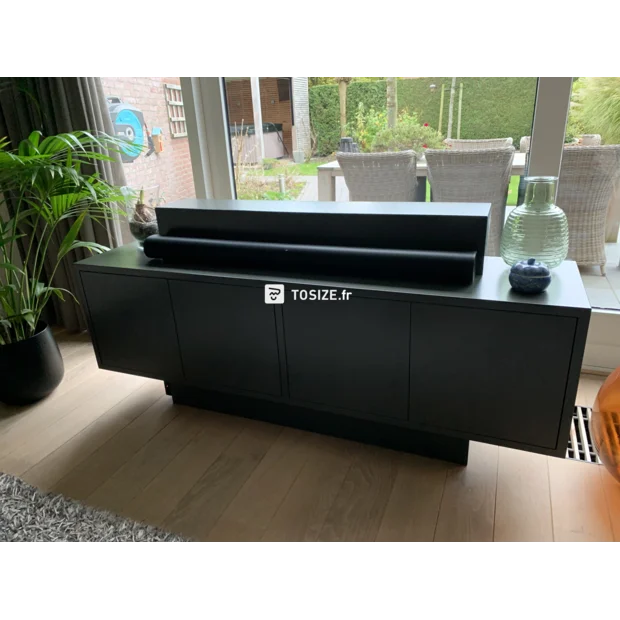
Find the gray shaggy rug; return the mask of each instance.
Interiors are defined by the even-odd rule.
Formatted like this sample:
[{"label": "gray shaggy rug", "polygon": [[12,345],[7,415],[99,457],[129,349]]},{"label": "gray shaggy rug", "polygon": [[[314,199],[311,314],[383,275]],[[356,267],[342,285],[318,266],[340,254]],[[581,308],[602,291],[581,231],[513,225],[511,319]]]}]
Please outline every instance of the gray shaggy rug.
[{"label": "gray shaggy rug", "polygon": [[0,542],[51,542],[55,541],[74,542],[183,542],[182,538],[153,527],[122,518],[108,512],[89,507],[59,495],[44,493],[13,476],[0,473]]}]

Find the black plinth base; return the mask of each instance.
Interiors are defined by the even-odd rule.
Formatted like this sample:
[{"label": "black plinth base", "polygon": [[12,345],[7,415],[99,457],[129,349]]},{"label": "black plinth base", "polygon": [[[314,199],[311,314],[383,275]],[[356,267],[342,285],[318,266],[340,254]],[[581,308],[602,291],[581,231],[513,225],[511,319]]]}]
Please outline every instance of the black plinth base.
[{"label": "black plinth base", "polygon": [[189,386],[166,384],[166,392],[172,396],[175,403],[226,413],[338,437],[439,459],[463,465],[467,464],[468,459],[469,441],[350,417],[336,415],[321,411],[280,403],[220,392],[209,391]]}]

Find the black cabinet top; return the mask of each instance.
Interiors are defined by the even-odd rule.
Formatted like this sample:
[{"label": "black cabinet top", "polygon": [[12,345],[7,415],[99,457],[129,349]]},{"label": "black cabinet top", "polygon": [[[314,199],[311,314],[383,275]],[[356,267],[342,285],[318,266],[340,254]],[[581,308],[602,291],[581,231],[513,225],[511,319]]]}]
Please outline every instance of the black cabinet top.
[{"label": "black cabinet top", "polygon": [[452,304],[531,312],[554,313],[575,316],[589,315],[590,305],[576,263],[568,260],[552,271],[552,282],[548,290],[539,295],[529,296],[516,293],[511,290],[508,280],[509,267],[499,257],[485,257],[484,273],[468,286],[428,286],[404,284],[389,281],[373,282],[361,279],[346,279],[324,276],[313,278],[260,270],[244,271],[172,266],[164,265],[161,261],[148,259],[138,244],[133,243],[76,263],[79,270],[147,277],[160,277],[181,280],[206,281],[261,287],[268,283],[282,283],[288,285],[331,287],[340,287],[355,289],[365,296],[397,299],[427,303]]}]

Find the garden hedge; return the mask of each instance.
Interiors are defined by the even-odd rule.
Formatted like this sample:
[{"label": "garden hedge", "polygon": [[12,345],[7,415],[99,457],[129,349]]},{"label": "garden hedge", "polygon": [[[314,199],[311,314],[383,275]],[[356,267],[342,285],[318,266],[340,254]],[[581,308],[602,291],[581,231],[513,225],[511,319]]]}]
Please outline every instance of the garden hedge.
[{"label": "garden hedge", "polygon": [[[521,137],[531,134],[537,79],[533,77],[518,78],[506,77],[479,77],[475,78],[457,78],[457,88],[455,98],[453,128],[453,137],[456,137],[458,101],[458,85],[463,82],[463,96],[461,134],[461,139],[474,139],[512,137],[517,149]],[[451,77],[398,79],[398,111],[416,112],[421,123],[427,122],[433,127],[438,128],[441,83],[445,84],[444,112],[441,131],[445,135],[447,128]],[[317,136],[317,151],[319,155],[327,155],[336,151],[340,137],[338,85],[322,85],[309,88],[310,115],[312,127]],[[386,82],[381,80],[372,82],[352,82],[347,89],[347,120],[351,123],[360,100],[367,108],[386,109]],[[430,84],[436,84],[435,92],[431,92]]]},{"label": "garden hedge", "polygon": [[359,102],[363,102],[366,108],[374,107],[377,110],[386,109],[386,102],[387,90],[385,80],[370,82],[352,82],[347,89],[347,121],[353,121]]},{"label": "garden hedge", "polygon": [[338,87],[333,85],[322,85],[309,88],[309,98],[310,120],[312,129],[316,136],[316,150],[318,155],[327,155],[337,150],[340,136],[339,121],[339,102]]}]

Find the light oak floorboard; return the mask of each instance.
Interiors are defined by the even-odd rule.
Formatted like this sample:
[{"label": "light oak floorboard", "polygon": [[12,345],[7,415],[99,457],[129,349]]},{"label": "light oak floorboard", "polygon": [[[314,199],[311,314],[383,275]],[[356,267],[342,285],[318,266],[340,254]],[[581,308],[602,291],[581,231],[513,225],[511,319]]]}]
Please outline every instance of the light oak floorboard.
[{"label": "light oak floorboard", "polygon": [[549,457],[548,462],[550,481],[554,537],[555,541],[613,541],[611,521],[600,475],[599,466],[559,458]]},{"label": "light oak floorboard", "polygon": [[552,517],[548,471],[546,465],[548,456],[499,447],[499,458],[494,537],[494,541],[553,541]]},{"label": "light oak floorboard", "polygon": [[86,350],[78,354],[73,358],[75,362],[69,366],[65,363],[65,373],[62,382],[50,396],[49,398],[53,399],[58,397],[70,390],[74,386],[90,378],[93,374],[99,370],[97,364],[96,357],[91,350]]},{"label": "light oak floorboard", "polygon": [[598,468],[609,513],[614,539],[616,542],[620,542],[620,482],[616,481],[610,473],[602,466],[595,466]]},{"label": "light oak floorboard", "polygon": [[43,403],[47,404],[52,402],[60,396],[68,391],[87,378],[88,374],[84,369],[89,370],[91,375],[95,372],[99,370],[96,363],[96,358],[92,347],[86,347],[73,357],[70,364],[65,359],[65,371],[63,379],[59,386],[41,404],[41,402],[25,406],[10,406],[0,402],[0,428],[4,427],[9,422],[14,418],[14,414],[18,414],[22,412],[29,412],[40,407]]},{"label": "light oak floorboard", "polygon": [[262,539],[266,541],[314,541],[318,538],[330,509],[338,494],[350,468],[357,447],[355,443],[315,434],[310,440],[307,459],[305,464],[274,516]]},{"label": "light oak floorboard", "polygon": [[179,411],[173,404],[170,396],[163,396],[127,426],[100,447],[78,466],[53,486],[53,490],[76,499],[85,499],[104,483],[142,448],[146,442],[175,418]]},{"label": "light oak floorboard", "polygon": [[432,541],[434,535],[448,471],[455,466],[440,461],[409,454],[403,454],[398,457],[396,480],[377,536],[377,541]]},{"label": "light oak floorboard", "polygon": [[86,402],[95,395],[109,389],[113,389],[116,384],[123,384],[118,374],[98,370],[91,377],[74,386],[64,393],[56,398],[52,396],[29,407],[19,409],[9,418],[5,418],[0,421],[0,456],[5,456],[22,443],[30,440],[33,436],[44,432],[47,428],[78,408],[84,408]]},{"label": "light oak floorboard", "polygon": [[466,541],[492,541],[495,513],[495,505],[498,465],[498,447],[475,442],[470,442],[468,466],[464,467],[455,467],[448,472],[434,539],[438,541],[449,541],[453,542]]},{"label": "light oak floorboard", "polygon": [[205,540],[221,515],[238,493],[275,441],[283,429],[277,426],[249,419],[245,428],[216,460],[188,493],[184,496],[175,509],[163,522],[164,527],[195,540]]},{"label": "light oak floorboard", "polygon": [[148,381],[137,390],[87,427],[73,436],[65,443],[28,470],[23,477],[27,482],[43,489],[50,489],[73,470],[81,465],[87,458],[145,411],[164,395],[164,387],[162,383],[157,381]]},{"label": "light oak floorboard", "polygon": [[295,429],[285,428],[235,497],[220,517],[207,538],[212,541],[249,541],[258,540],[263,536],[273,517],[307,460],[311,435]]},{"label": "light oak floorboard", "polygon": [[391,451],[364,445],[360,445],[356,456],[330,509],[318,539],[322,541],[375,541],[396,477],[398,453]]},{"label": "light oak floorboard", "polygon": [[598,391],[604,382],[606,377],[600,375],[588,374],[582,374],[579,382],[576,400],[576,404],[580,406],[591,407],[593,406]]},{"label": "light oak floorboard", "polygon": [[[39,429],[45,422],[45,412],[54,410],[53,404],[70,391],[95,376],[100,372],[96,364],[95,358],[92,354],[89,359],[85,360],[65,374],[63,381],[54,392],[43,401],[29,405],[23,406],[8,405],[0,402],[0,438],[15,426],[23,426],[26,422]],[[0,456],[2,451],[0,446]]]},{"label": "light oak floorboard", "polygon": [[202,431],[128,504],[123,513],[130,517],[158,526],[175,508],[181,500],[192,488],[206,471],[237,436],[245,425],[245,419],[206,411],[201,411],[202,419]]},{"label": "light oak floorboard", "polygon": [[63,331],[54,334],[64,360],[67,360],[75,354],[88,349],[92,350],[92,346],[90,338],[87,332],[73,333],[69,334],[70,333]]},{"label": "light oak floorboard", "polygon": [[105,414],[118,403],[126,398],[146,382],[145,378],[127,375],[121,378],[108,377],[99,390],[86,398],[80,403],[73,403],[72,410],[54,423],[48,426],[43,433],[27,437],[23,435],[15,443],[13,449],[9,449],[7,455],[0,458],[0,469],[16,475],[20,475],[65,443],[74,435],[84,429],[99,417]]},{"label": "light oak floorboard", "polygon": [[180,410],[178,415],[152,438],[124,465],[102,485],[86,499],[88,504],[104,507],[117,513],[122,513],[124,507],[142,491],[198,433],[201,427],[200,412],[196,410],[173,405]]}]

